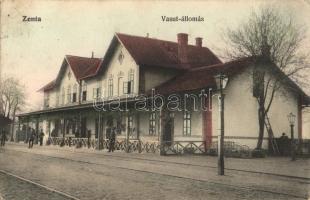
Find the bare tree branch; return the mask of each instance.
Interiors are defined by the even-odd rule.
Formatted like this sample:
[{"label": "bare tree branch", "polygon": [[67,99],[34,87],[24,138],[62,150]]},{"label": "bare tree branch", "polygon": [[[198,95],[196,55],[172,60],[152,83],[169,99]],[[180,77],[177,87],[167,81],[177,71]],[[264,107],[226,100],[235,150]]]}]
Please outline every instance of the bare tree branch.
[{"label": "bare tree branch", "polygon": [[[302,73],[304,70],[309,69],[308,55],[301,53],[301,49],[306,33],[305,26],[299,25],[293,16],[271,7],[266,6],[261,8],[258,12],[253,11],[247,20],[238,26],[238,28],[233,30],[228,28],[224,36],[225,40],[230,46],[226,49],[227,55],[231,59],[239,59],[245,57],[250,57],[254,58],[254,65],[253,78],[256,76],[264,76],[258,80],[252,82],[257,85],[253,89],[258,89],[255,94],[259,107],[258,112],[259,118],[259,140],[256,148],[261,148],[264,131],[263,123],[271,107],[276,94],[285,91],[281,88],[287,87],[294,80],[299,80],[303,78]],[[304,84],[307,81],[297,81]]]}]

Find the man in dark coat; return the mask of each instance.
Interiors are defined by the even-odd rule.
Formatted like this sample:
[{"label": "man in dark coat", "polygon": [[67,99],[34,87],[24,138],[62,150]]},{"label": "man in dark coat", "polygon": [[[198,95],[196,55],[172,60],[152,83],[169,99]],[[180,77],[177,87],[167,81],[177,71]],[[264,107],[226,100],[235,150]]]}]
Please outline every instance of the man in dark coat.
[{"label": "man in dark coat", "polygon": [[40,142],[40,146],[44,145],[43,144],[43,139],[45,134],[44,133],[42,129],[41,130],[39,134]]},{"label": "man in dark coat", "polygon": [[31,131],[29,139],[29,148],[32,148],[33,147],[33,143],[36,136],[35,131],[34,129],[31,129]]},{"label": "man in dark coat", "polygon": [[108,132],[111,132],[107,135],[109,135],[109,152],[114,152],[115,146],[116,134],[116,130],[114,127],[109,129],[111,130]]},{"label": "man in dark coat", "polygon": [[7,138],[6,135],[5,131],[3,130],[2,129],[1,138],[1,146],[5,146],[5,142]]}]

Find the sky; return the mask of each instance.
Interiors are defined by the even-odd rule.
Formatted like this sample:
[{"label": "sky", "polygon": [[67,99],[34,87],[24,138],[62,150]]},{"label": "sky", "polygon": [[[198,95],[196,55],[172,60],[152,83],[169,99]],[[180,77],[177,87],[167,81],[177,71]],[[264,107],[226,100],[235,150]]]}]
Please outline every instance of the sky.
[{"label": "sky", "polygon": [[[237,0],[201,1],[111,1],[80,0],[76,1],[40,0],[1,0],[1,58],[0,63],[2,77],[13,76],[19,79],[26,88],[28,110],[38,109],[43,102],[42,93],[36,91],[55,78],[65,55],[73,55],[90,57],[93,50],[95,57],[103,57],[106,50],[115,32],[144,36],[148,33],[150,37],[173,41],[177,41],[176,33],[184,32],[189,34],[189,43],[194,43],[196,37],[203,37],[203,46],[207,46],[217,54],[222,55],[225,44],[220,36],[227,27],[235,27],[248,17],[252,10],[268,3],[295,15],[297,20],[309,28],[308,38],[305,48],[310,49],[310,0],[280,1]],[[162,16],[172,17],[177,16],[200,16],[204,18],[204,22],[165,22],[161,21]],[[40,17],[42,22],[23,22],[23,16],[34,17]]]}]

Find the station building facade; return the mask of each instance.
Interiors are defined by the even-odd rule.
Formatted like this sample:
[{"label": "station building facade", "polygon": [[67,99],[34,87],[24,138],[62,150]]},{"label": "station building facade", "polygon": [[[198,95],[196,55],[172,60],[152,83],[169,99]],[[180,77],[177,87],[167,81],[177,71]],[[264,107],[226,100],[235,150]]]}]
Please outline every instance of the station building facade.
[{"label": "station building facade", "polygon": [[[258,106],[257,101],[253,94],[253,75],[254,63],[253,58],[245,58],[224,63],[209,49],[202,45],[202,37],[195,38],[195,45],[190,45],[188,41],[188,35],[184,33],[177,34],[177,42],[166,41],[152,38],[116,33],[112,39],[104,56],[100,58],[66,55],[55,79],[40,89],[44,96],[44,108],[40,110],[19,115],[20,128],[26,136],[30,134],[29,126],[38,132],[42,129],[45,134],[44,141],[48,144],[71,145],[83,145],[103,149],[108,146],[106,134],[109,127],[114,127],[117,133],[117,148],[127,151],[177,153],[187,152],[196,153],[204,153],[211,149],[216,148],[217,138],[219,134],[219,117],[218,90],[214,76],[218,74],[225,74],[228,78],[227,85],[224,90],[225,96],[225,141],[234,148],[241,150],[255,149],[258,136]],[[268,115],[275,137],[279,137],[283,132],[289,133],[290,129],[287,119],[287,114],[293,112],[297,117],[295,132],[298,138],[302,138],[302,108],[309,104],[309,97],[290,79],[290,85],[282,87],[286,94],[285,97],[279,94],[275,96],[271,109]],[[262,148],[268,148],[268,137],[266,129]],[[169,109],[178,106],[178,109]],[[156,106],[163,102],[162,106]],[[136,109],[142,107],[146,109]],[[157,95],[161,97],[156,99]]]}]

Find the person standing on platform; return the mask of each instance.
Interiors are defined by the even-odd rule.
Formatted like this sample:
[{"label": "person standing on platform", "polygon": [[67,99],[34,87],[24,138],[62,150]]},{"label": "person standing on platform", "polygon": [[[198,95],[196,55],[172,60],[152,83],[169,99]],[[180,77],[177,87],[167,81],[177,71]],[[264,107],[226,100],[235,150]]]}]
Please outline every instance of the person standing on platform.
[{"label": "person standing on platform", "polygon": [[1,146],[5,146],[5,143],[6,139],[7,139],[5,130],[2,130],[2,132],[0,136],[1,140]]},{"label": "person standing on platform", "polygon": [[43,144],[43,139],[45,134],[44,133],[42,129],[41,130],[39,134],[40,142],[40,146],[44,145]]},{"label": "person standing on platform", "polygon": [[29,139],[29,148],[32,148],[33,147],[33,143],[36,136],[34,129],[31,129],[31,131]]},{"label": "person standing on platform", "polygon": [[115,147],[116,135],[116,129],[117,128],[113,127],[111,132],[110,147],[112,152],[114,152]]}]

